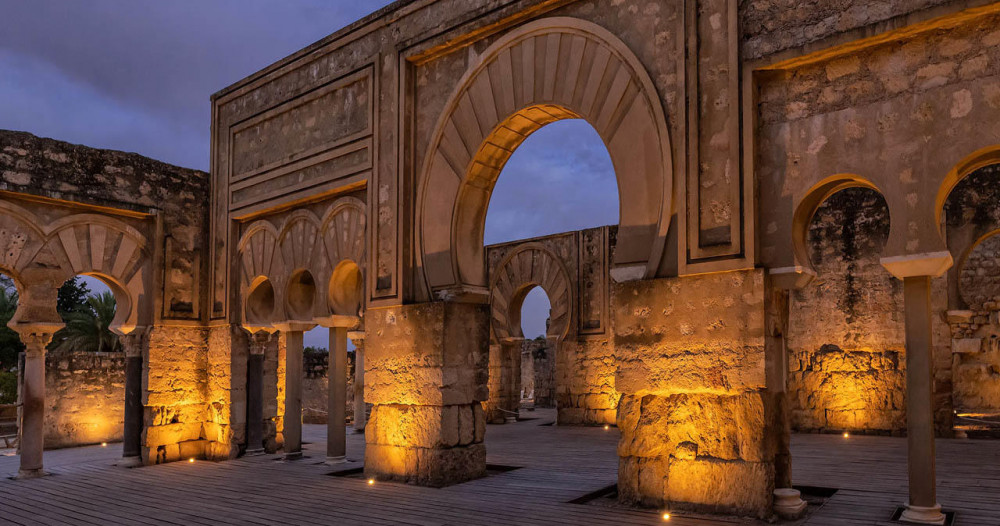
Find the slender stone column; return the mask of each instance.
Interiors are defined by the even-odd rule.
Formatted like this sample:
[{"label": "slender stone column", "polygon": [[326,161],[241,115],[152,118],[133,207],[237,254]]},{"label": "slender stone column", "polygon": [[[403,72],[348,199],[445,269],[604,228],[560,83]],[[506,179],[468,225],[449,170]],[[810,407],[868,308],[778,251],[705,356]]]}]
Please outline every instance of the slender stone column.
[{"label": "slender stone column", "polygon": [[284,416],[284,428],[283,432],[285,459],[291,460],[302,458],[302,388],[303,366],[303,332],[312,328],[311,324],[292,322],[274,325],[285,334],[286,354]]},{"label": "slender stone column", "polygon": [[131,467],[141,465],[141,437],[143,425],[142,380],[144,350],[148,349],[148,328],[136,328],[130,333],[120,337],[126,358],[125,375],[125,396],[123,440],[123,459],[117,464],[122,467]]},{"label": "slender stone column", "polygon": [[21,339],[26,347],[23,374],[22,399],[22,417],[20,429],[20,466],[17,478],[22,479],[44,476],[43,463],[44,435],[45,375],[45,350],[55,331],[21,331]]},{"label": "slender stone column", "polygon": [[367,419],[367,405],[364,399],[364,331],[352,331],[348,333],[348,338],[355,344],[355,370],[354,393],[354,412],[353,427],[355,432],[359,433],[364,431]]},{"label": "slender stone column", "polygon": [[330,327],[329,336],[328,399],[328,425],[327,464],[334,464],[346,462],[346,391],[347,361],[347,327],[341,326]]},{"label": "slender stone column", "polygon": [[264,353],[271,336],[267,331],[259,331],[252,334],[250,342],[247,370],[247,415],[246,419],[247,455],[259,455],[265,452],[263,439],[264,435],[263,398],[263,383]]},{"label": "slender stone column", "polygon": [[913,276],[904,279],[907,402],[907,428],[909,495],[909,503],[901,518],[905,521],[928,524],[944,524],[945,518],[937,501],[936,490],[933,396],[932,348],[932,316],[930,294],[931,276]]}]

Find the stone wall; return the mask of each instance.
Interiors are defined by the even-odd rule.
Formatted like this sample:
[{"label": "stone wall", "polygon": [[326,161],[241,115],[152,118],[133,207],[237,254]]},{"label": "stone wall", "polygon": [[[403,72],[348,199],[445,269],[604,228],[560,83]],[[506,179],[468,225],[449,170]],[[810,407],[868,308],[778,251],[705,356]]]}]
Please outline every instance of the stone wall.
[{"label": "stone wall", "polygon": [[744,41],[743,50],[746,57],[752,59],[795,47],[802,46],[844,32],[950,2],[950,0],[830,0],[809,3],[807,7],[797,0],[751,0],[740,3],[740,18]]},{"label": "stone wall", "polygon": [[[951,329],[952,373],[951,377],[955,411],[962,415],[994,415],[1000,412],[1000,236],[995,234],[1000,226],[1000,165],[991,165],[978,170],[956,186],[946,205],[949,244],[956,256],[956,266],[950,274],[955,286],[952,290],[952,309],[947,313]],[[962,422],[973,429],[980,427],[977,422]]]},{"label": "stone wall", "polygon": [[108,442],[121,442],[123,433],[124,413],[124,378],[125,358],[124,353],[48,352],[46,356],[46,392],[44,441],[46,449],[70,447]]},{"label": "stone wall", "polygon": [[142,454],[144,464],[168,462],[193,457],[204,457],[206,448],[204,425],[210,421],[210,408],[207,402],[209,386],[207,352],[209,331],[205,329],[172,327],[153,329],[150,335],[148,358],[144,362],[144,430],[142,440]]},{"label": "stone wall", "polygon": [[555,352],[546,339],[537,339],[527,340],[522,344],[521,361],[521,383],[522,399],[530,399],[535,407],[555,407]]},{"label": "stone wall", "polygon": [[613,311],[619,368],[615,386],[622,393],[616,421],[620,430],[618,487],[622,501],[630,503],[769,517],[774,479],[775,436],[772,432],[776,409],[775,397],[765,390],[764,299],[764,271],[751,270],[615,284]]},{"label": "stone wall", "polygon": [[[328,415],[328,398],[329,394],[328,385],[328,354],[319,354],[311,356],[307,355],[303,361],[304,375],[302,386],[302,397],[303,423],[326,424]],[[347,354],[348,373],[347,380],[346,417],[353,422],[354,407],[355,352],[351,351]]]},{"label": "stone wall", "polygon": [[809,286],[792,294],[786,343],[789,354],[789,374],[788,389],[793,429],[798,431],[861,432],[905,433],[905,352],[902,283],[889,274],[879,261],[889,230],[888,209],[883,198],[875,190],[852,188],[834,194],[820,206],[811,223],[808,238],[812,261],[817,277]]}]

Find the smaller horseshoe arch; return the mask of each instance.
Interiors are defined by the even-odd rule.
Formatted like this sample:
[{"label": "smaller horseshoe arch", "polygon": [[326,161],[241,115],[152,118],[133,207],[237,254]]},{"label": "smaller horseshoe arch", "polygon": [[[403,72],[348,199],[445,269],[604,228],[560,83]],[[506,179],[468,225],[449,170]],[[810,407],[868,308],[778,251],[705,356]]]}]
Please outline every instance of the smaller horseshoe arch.
[{"label": "smaller horseshoe arch", "polygon": [[548,295],[551,307],[550,323],[546,336],[551,339],[562,339],[568,334],[572,318],[573,295],[568,273],[560,260],[550,251],[538,243],[529,243],[510,253],[499,266],[490,288],[492,330],[497,340],[523,337],[521,326],[521,307],[527,293],[535,286],[541,287]]}]

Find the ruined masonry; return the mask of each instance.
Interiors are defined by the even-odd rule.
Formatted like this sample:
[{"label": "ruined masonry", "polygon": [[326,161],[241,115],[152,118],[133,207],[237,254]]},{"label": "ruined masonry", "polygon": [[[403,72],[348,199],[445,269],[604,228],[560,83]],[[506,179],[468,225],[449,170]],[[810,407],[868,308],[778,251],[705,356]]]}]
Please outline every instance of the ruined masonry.
[{"label": "ruined masonry", "polygon": [[[980,0],[825,0],[805,3],[788,0],[405,0],[393,4],[212,95],[212,174],[176,168],[131,154],[95,150],[14,132],[0,133],[0,269],[14,278],[22,298],[11,326],[26,345],[21,477],[40,476],[51,395],[67,390],[46,382],[45,346],[62,322],[55,310],[55,289],[70,276],[87,273],[108,282],[119,303],[115,329],[123,335],[121,427],[127,463],[150,464],[194,457],[219,460],[265,451],[299,457],[304,396],[302,333],[318,325],[330,327],[328,462],[343,461],[349,338],[357,345],[353,406],[366,436],[365,476],[439,487],[484,475],[487,425],[515,418],[525,386],[556,404],[559,425],[618,425],[619,497],[624,503],[769,518],[777,511],[792,516],[804,506],[791,486],[791,431],[907,435],[910,495],[903,518],[923,524],[943,523],[934,482],[934,437],[993,432],[978,423],[1000,412],[1000,263],[1000,93],[1000,3]],[[620,220],[617,225],[483,247],[483,228],[491,191],[508,157],[532,132],[560,119],[584,119],[599,133],[609,151],[618,181]],[[552,360],[525,363],[519,309],[533,287],[542,287],[552,304],[545,346]]]}]

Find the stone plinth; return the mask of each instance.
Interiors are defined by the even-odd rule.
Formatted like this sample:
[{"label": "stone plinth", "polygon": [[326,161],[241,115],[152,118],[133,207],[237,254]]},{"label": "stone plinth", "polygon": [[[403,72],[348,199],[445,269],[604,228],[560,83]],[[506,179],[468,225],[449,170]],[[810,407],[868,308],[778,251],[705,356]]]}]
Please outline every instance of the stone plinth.
[{"label": "stone plinth", "polygon": [[485,418],[481,403],[487,396],[486,382],[488,353],[487,307],[481,305],[438,302],[367,310],[366,317],[365,399],[374,405],[366,430],[365,472],[368,477],[397,480],[428,486],[441,486],[478,477],[485,473]]},{"label": "stone plinth", "polygon": [[636,504],[761,517],[771,516],[774,476],[776,396],[765,389],[764,314],[764,284],[762,271],[754,270],[616,284],[615,343],[620,365],[615,388],[623,394],[616,417],[622,435],[619,444],[619,492],[623,501]]}]

